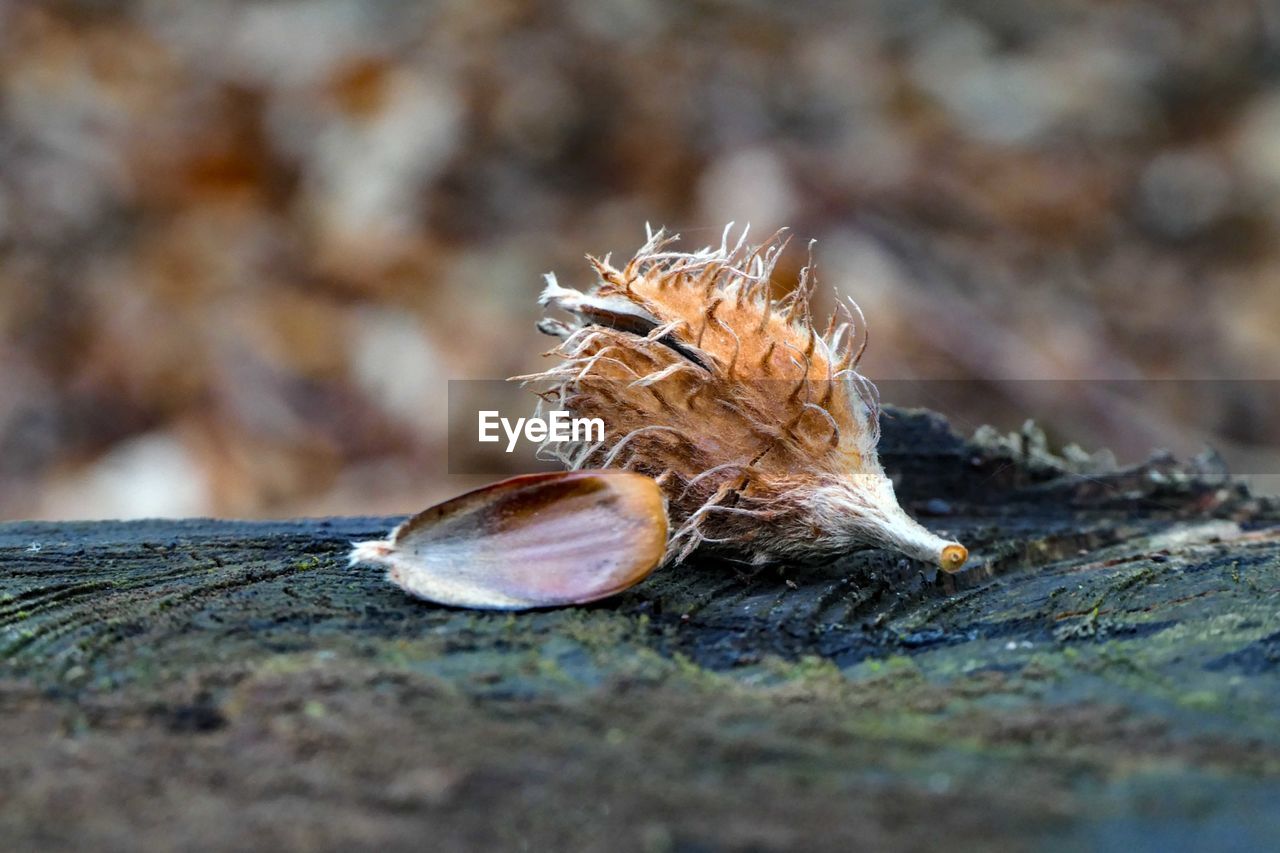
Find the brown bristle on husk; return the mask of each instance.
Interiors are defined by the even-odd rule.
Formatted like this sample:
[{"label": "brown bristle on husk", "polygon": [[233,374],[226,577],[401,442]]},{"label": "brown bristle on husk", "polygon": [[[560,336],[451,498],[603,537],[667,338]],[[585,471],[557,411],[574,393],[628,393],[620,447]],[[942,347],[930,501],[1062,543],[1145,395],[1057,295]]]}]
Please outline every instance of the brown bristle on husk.
[{"label": "brown bristle on husk", "polygon": [[666,495],[674,529],[668,547],[667,562],[679,562],[701,546],[762,562],[835,555],[860,545],[883,545],[955,572],[968,556],[965,548],[931,533],[903,512],[876,455],[879,410],[876,388],[855,369],[866,345],[865,323],[855,303],[842,303],[821,332],[814,323],[809,304],[815,285],[812,252],[795,288],[782,299],[773,299],[770,276],[785,245],[780,233],[759,246],[746,246],[746,229],[734,245],[729,242],[730,225],[719,247],[679,253],[669,247],[679,237],[649,230],[647,243],[619,270],[606,259],[588,258],[599,279],[589,293],[565,288],[549,273],[540,304],[572,314],[572,326],[547,318],[539,328],[563,339],[554,351],[561,362],[543,373],[517,378],[541,385],[540,405],[604,421],[606,432],[603,442],[547,442],[542,450],[571,469],[622,467],[654,477]]}]

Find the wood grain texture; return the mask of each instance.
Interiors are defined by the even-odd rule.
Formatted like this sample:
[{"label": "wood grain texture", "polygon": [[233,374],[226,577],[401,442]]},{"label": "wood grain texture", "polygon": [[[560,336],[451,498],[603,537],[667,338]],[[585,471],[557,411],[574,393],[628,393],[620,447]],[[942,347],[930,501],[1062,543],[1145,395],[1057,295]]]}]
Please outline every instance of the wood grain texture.
[{"label": "wood grain texture", "polygon": [[906,506],[970,545],[974,567],[950,577],[878,550],[854,553],[833,564],[742,573],[740,565],[706,564],[659,572],[622,596],[585,608],[514,615],[453,610],[413,600],[373,572],[344,565],[351,540],[383,536],[400,518],[259,522],[13,523],[0,525],[0,833],[12,849],[238,848],[463,848],[676,850],[731,849],[1021,849],[1039,845],[1263,849],[1280,839],[1280,510],[1226,483],[1210,465],[1180,466],[1160,457],[1142,468],[1082,479],[1051,458],[961,441],[927,413],[891,412],[883,452]]}]

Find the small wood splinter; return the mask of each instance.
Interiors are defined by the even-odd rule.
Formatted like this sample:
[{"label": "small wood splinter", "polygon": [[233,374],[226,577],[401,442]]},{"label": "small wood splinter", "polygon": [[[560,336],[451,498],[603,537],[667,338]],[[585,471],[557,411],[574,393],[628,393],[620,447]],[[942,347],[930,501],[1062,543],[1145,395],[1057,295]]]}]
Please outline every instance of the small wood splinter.
[{"label": "small wood splinter", "polygon": [[698,550],[725,554],[757,564],[827,559],[862,546],[884,546],[956,573],[967,561],[966,547],[931,533],[903,511],[878,460],[879,402],[875,386],[856,371],[868,338],[858,305],[842,303],[821,333],[814,324],[809,302],[816,284],[811,257],[796,287],[783,299],[773,299],[771,275],[785,243],[778,234],[758,247],[745,246],[746,230],[730,248],[731,223],[719,247],[685,253],[668,248],[677,237],[658,230],[621,271],[604,259],[589,258],[598,280],[589,293],[561,287],[550,273],[539,303],[568,313],[573,323],[545,317],[538,329],[560,339],[557,365],[541,374],[515,378],[539,385],[539,416],[545,406],[605,422],[603,442],[545,442],[540,451],[562,462],[570,471],[509,479],[429,509],[399,526],[387,540],[357,543],[350,559],[388,566],[391,581],[421,598],[465,607],[515,609],[585,603],[613,594],[643,580],[659,563],[678,564]]}]

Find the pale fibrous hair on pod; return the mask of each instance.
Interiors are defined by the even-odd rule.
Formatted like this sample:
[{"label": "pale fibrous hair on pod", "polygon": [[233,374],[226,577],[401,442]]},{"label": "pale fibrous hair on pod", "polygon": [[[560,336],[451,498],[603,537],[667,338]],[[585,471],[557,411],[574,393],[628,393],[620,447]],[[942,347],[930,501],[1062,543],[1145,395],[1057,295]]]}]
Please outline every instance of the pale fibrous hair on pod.
[{"label": "pale fibrous hair on pod", "polygon": [[540,330],[561,339],[550,353],[559,363],[540,373],[516,378],[539,389],[538,414],[549,406],[605,421],[604,441],[545,441],[538,451],[540,458],[555,460],[569,469],[622,467],[652,476],[663,488],[675,528],[669,539],[668,562],[680,562],[702,546],[749,553],[755,561],[833,553],[857,545],[882,544],[934,561],[948,543],[921,527],[900,508],[876,456],[880,405],[877,389],[857,368],[868,343],[866,319],[854,299],[837,296],[835,309],[819,328],[810,308],[817,285],[813,240],[794,287],[780,299],[774,296],[773,274],[789,241],[784,228],[757,245],[748,244],[749,227],[737,231],[730,222],[717,244],[686,252],[674,248],[678,235],[646,226],[645,244],[619,269],[606,257],[587,259],[598,280],[585,292],[563,286],[548,272],[539,304],[569,314],[571,322],[549,317],[539,323]]}]

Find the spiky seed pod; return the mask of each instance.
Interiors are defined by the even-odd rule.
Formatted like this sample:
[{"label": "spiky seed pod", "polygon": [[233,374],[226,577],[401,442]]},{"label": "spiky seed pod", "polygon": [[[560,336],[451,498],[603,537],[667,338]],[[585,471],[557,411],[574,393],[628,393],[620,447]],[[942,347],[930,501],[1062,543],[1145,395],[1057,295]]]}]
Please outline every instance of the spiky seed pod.
[{"label": "spiky seed pod", "polygon": [[730,226],[719,246],[683,253],[669,247],[679,237],[649,230],[646,244],[620,269],[589,255],[599,281],[586,293],[560,286],[550,273],[539,304],[569,313],[572,325],[547,317],[538,328],[563,340],[553,351],[560,363],[543,373],[518,378],[542,386],[540,406],[568,410],[576,416],[602,419],[607,429],[603,443],[546,442],[541,450],[573,469],[622,467],[654,477],[666,496],[674,530],[668,543],[667,562],[679,562],[699,548],[731,552],[757,563],[834,555],[859,545],[883,545],[955,572],[967,558],[965,547],[930,533],[902,510],[875,453],[879,435],[877,390],[856,369],[868,338],[857,304],[842,302],[822,332],[814,324],[809,303],[816,283],[811,256],[794,289],[780,300],[771,294],[771,273],[786,243],[778,234],[759,246],[729,243]]}]

